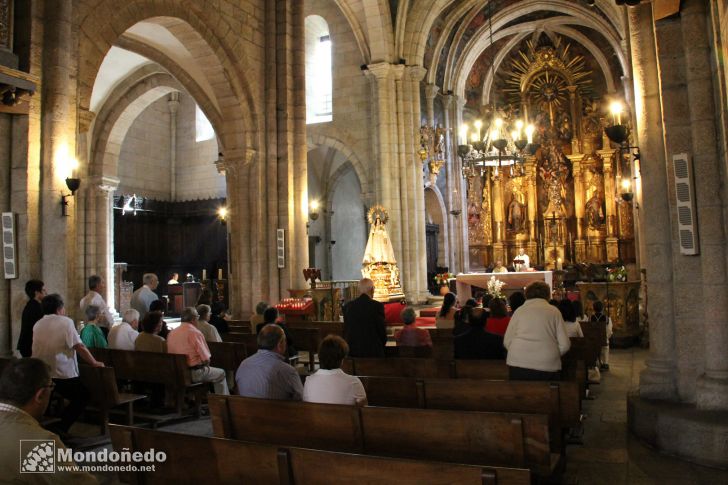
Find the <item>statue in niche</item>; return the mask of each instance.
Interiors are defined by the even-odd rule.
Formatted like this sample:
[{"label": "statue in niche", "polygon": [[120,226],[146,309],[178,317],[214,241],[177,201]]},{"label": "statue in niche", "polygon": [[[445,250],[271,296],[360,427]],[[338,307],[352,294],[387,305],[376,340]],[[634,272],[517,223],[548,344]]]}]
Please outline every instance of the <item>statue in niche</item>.
[{"label": "statue in niche", "polygon": [[562,216],[566,215],[565,207],[566,195],[566,181],[569,171],[568,167],[563,160],[563,156],[555,143],[551,143],[546,150],[542,164],[539,168],[540,175],[545,184],[548,202],[548,207],[544,213],[547,215],[556,214]]},{"label": "statue in niche", "polygon": [[597,100],[593,100],[585,107],[582,122],[582,129],[585,153],[592,153],[601,147],[602,131],[601,112],[599,104]]},{"label": "statue in niche", "polygon": [[521,177],[509,179],[507,186],[508,191],[512,194],[511,199],[507,207],[507,225],[508,229],[516,233],[520,233],[524,232],[525,228],[526,213],[525,206],[525,196],[522,184],[523,184],[523,178]]},{"label": "statue in niche", "polygon": [[559,138],[566,142],[570,142],[573,137],[572,125],[570,117],[565,111],[560,118],[558,132],[559,130]]},{"label": "statue in niche", "polygon": [[596,190],[587,202],[585,206],[585,214],[589,229],[598,229],[604,222],[604,214],[603,207],[604,203],[598,190]]}]

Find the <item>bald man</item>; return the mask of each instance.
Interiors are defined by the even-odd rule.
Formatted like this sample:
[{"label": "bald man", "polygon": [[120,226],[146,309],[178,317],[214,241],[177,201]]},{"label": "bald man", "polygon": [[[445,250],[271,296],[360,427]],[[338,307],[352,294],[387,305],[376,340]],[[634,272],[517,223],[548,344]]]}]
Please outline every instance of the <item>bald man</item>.
[{"label": "bald man", "polygon": [[350,347],[349,356],[354,357],[384,357],[384,348],[387,340],[385,323],[384,304],[373,299],[374,291],[374,284],[371,279],[365,278],[359,281],[360,297],[346,304],[343,310],[344,316],[344,337]]}]

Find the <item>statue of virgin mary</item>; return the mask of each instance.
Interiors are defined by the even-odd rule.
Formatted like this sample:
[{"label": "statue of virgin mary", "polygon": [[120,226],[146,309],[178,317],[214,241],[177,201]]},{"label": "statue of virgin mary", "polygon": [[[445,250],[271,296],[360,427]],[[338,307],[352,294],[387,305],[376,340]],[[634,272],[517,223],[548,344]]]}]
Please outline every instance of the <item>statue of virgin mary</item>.
[{"label": "statue of virgin mary", "polygon": [[384,208],[378,205],[371,208],[368,213],[368,220],[371,226],[362,264],[362,276],[373,279],[375,287],[375,293],[374,298],[381,301],[388,301],[393,298],[403,297],[400,281],[400,276],[395,257],[392,244],[386,229],[386,224],[388,220],[388,214]]}]

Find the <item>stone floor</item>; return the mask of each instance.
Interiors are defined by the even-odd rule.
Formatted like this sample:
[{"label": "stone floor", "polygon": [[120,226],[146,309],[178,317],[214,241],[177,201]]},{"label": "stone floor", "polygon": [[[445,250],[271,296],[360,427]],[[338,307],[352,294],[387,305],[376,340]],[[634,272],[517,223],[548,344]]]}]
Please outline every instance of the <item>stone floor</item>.
[{"label": "stone floor", "polygon": [[583,445],[572,445],[567,448],[567,469],[565,477],[567,483],[590,484],[709,484],[728,483],[728,471],[712,469],[691,464],[657,452],[628,433],[627,422],[626,393],[638,386],[640,374],[649,351],[640,349],[612,349],[610,359],[610,371],[602,373],[602,384],[591,387],[595,400],[585,401],[583,412],[587,415],[584,425]]},{"label": "stone floor", "polygon": [[[569,445],[567,449],[567,468],[564,477],[564,483],[581,485],[602,484],[656,484],[711,484],[728,483],[728,471],[712,469],[695,465],[658,453],[629,434],[627,428],[626,394],[631,389],[636,387],[648,352],[640,349],[612,350],[610,371],[602,373],[602,384],[591,387],[595,400],[585,401],[583,413],[587,414],[582,445]],[[162,430],[208,436],[212,435],[211,421],[209,417],[194,421],[190,421],[164,426]],[[98,475],[102,484],[118,484],[118,479],[113,475]],[[74,427],[74,433],[93,432],[98,429],[79,424]]]}]

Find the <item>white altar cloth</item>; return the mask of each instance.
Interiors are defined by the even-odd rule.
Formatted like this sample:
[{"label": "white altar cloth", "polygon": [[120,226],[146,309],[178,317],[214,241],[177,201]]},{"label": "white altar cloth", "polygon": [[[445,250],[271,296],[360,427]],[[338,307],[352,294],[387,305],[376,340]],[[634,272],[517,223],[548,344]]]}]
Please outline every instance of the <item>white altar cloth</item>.
[{"label": "white altar cloth", "polygon": [[530,271],[528,272],[490,273],[476,273],[458,274],[456,277],[456,285],[458,301],[461,306],[470,298],[472,298],[472,285],[485,289],[489,280],[494,276],[499,280],[505,282],[503,290],[522,290],[531,283],[535,281],[545,281],[553,291],[553,271]]}]

